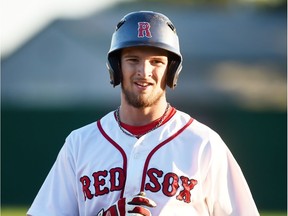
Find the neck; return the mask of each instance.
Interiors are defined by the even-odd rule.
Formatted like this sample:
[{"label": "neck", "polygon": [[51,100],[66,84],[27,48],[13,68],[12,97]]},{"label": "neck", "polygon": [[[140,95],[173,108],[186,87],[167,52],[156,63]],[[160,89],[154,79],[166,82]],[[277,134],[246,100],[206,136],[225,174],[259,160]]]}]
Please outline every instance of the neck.
[{"label": "neck", "polygon": [[164,114],[167,107],[167,101],[165,100],[149,107],[137,108],[134,107],[125,103],[121,103],[119,113],[121,121],[122,122],[129,125],[134,126],[141,126],[146,125],[161,117]]}]

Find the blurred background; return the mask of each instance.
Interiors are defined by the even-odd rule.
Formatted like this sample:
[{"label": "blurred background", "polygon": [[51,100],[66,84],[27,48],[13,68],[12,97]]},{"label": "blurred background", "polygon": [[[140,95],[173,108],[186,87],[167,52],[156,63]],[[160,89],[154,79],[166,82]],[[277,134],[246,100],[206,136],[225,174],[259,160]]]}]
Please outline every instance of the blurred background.
[{"label": "blurred background", "polygon": [[166,14],[175,25],[180,39],[181,51],[184,58],[183,67],[176,90],[168,90],[168,98],[171,104],[212,128],[220,134],[233,153],[245,175],[259,210],[277,210],[286,211],[287,197],[287,54],[287,2],[283,0],[161,0],[156,1],[126,0],[107,0],[103,1],[83,0],[44,1],[34,0],[19,1],[13,0],[1,0],[1,173],[1,205],[29,206],[32,202],[50,169],[67,135],[73,130],[98,119],[105,114],[117,108],[119,104],[120,88],[109,85],[109,76],[105,64],[112,34],[118,21],[127,13],[137,10],[151,10]]}]

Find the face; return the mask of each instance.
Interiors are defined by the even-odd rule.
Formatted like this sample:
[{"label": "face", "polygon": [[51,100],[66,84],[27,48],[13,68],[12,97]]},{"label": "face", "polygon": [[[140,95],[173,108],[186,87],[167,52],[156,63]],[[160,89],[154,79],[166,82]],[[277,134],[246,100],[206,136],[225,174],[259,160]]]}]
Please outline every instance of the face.
[{"label": "face", "polygon": [[134,47],[130,48],[126,48],[122,50],[121,60],[122,78],[121,87],[124,98],[128,104],[138,108],[151,106],[156,103],[162,98],[165,97],[166,81],[166,77],[168,61],[168,55],[167,51],[161,49],[150,47]]}]

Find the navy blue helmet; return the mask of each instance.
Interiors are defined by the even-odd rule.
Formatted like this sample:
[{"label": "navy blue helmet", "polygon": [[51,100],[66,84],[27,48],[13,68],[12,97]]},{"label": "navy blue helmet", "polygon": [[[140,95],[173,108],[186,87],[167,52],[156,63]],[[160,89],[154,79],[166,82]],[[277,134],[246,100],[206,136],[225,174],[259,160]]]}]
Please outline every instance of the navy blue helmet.
[{"label": "navy blue helmet", "polygon": [[149,11],[139,11],[130,13],[124,16],[117,25],[112,37],[110,49],[108,53],[108,60],[107,65],[110,75],[110,83],[114,86],[121,84],[121,72],[120,59],[121,49],[130,47],[141,46],[147,46],[161,48],[169,52],[168,61],[169,61],[167,77],[167,86],[173,88],[176,86],[178,77],[182,67],[182,56],[180,52],[179,40],[176,31],[176,29],[170,20],[164,15],[160,13]]}]

